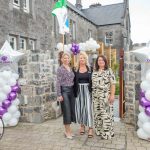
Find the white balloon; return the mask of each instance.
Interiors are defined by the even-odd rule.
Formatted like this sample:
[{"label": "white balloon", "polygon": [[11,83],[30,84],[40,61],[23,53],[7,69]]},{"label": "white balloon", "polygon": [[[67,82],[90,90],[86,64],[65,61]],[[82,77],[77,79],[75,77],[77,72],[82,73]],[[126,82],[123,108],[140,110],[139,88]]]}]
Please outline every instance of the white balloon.
[{"label": "white balloon", "polygon": [[150,90],[147,90],[145,94],[146,99],[150,101]]},{"label": "white balloon", "polygon": [[7,97],[8,96],[4,93],[0,92],[0,102],[3,102]]},{"label": "white balloon", "polygon": [[13,86],[16,84],[16,79],[15,78],[11,78],[7,83],[8,85]]},{"label": "white balloon", "polygon": [[144,91],[150,90],[150,85],[148,81],[144,80],[145,81],[142,81],[141,85],[141,89]]},{"label": "white balloon", "polygon": [[150,138],[150,122],[147,122],[143,124],[143,128],[144,132],[146,132],[149,136]]},{"label": "white balloon", "polygon": [[137,124],[139,128],[142,128],[143,124],[143,121],[142,123],[139,119],[137,123]]},{"label": "white balloon", "polygon": [[63,44],[62,43],[58,43],[57,46],[58,51],[59,50],[63,50]]},{"label": "white balloon", "polygon": [[149,71],[147,71],[146,75],[146,79],[150,84],[150,69]]},{"label": "white balloon", "polygon": [[12,76],[14,78],[17,80],[19,79],[19,75],[17,73],[13,73]]},{"label": "white balloon", "polygon": [[15,105],[11,105],[8,109],[8,112],[12,114],[16,112],[17,111],[17,107]]},{"label": "white balloon", "polygon": [[1,127],[2,128],[3,128],[3,124],[1,120],[0,121],[0,131],[2,131]]},{"label": "white balloon", "polygon": [[150,139],[150,137],[147,133],[143,132],[145,131],[141,128],[137,130],[137,134],[139,138],[147,140],[149,137]]},{"label": "white balloon", "polygon": [[142,122],[144,123],[149,121],[150,119],[145,113],[146,112],[140,112],[138,116],[138,119]]},{"label": "white balloon", "polygon": [[70,50],[72,46],[71,44],[68,44],[68,49]]},{"label": "white balloon", "polygon": [[17,118],[18,119],[21,115],[22,114],[18,111],[17,111],[13,114],[13,118]]},{"label": "white balloon", "polygon": [[12,72],[10,71],[3,71],[2,74],[2,78],[7,81],[7,80],[11,78]]},{"label": "white balloon", "polygon": [[0,87],[3,87],[6,83],[3,78],[0,78]]},{"label": "white balloon", "polygon": [[8,85],[7,85],[3,86],[4,87],[0,90],[4,93],[7,94],[11,92],[11,87]]},{"label": "white balloon", "polygon": [[14,105],[18,106],[20,103],[19,99],[17,97],[13,102],[12,100],[12,105]]},{"label": "white balloon", "polygon": [[140,104],[139,106],[139,111],[141,112],[145,112],[145,110]]},{"label": "white balloon", "polygon": [[18,119],[14,118],[12,118],[9,122],[9,126],[16,126],[18,123]]},{"label": "white balloon", "polygon": [[3,121],[6,122],[10,121],[12,117],[12,115],[8,112],[6,113],[2,116]]}]

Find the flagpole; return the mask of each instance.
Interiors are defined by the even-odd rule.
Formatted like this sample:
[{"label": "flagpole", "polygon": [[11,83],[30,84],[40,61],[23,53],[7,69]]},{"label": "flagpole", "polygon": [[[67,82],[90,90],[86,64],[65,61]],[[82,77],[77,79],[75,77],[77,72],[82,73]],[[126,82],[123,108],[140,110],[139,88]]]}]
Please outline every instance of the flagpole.
[{"label": "flagpole", "polygon": [[62,40],[63,48],[63,53],[64,51],[64,33],[62,36]]}]

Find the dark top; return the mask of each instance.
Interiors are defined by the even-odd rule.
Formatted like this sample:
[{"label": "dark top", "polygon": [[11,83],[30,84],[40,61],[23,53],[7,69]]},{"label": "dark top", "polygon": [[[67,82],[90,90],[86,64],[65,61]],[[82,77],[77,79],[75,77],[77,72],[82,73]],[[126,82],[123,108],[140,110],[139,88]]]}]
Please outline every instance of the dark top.
[{"label": "dark top", "polygon": [[57,73],[57,87],[56,85],[57,89],[57,96],[61,96],[61,86],[73,86],[74,82],[74,74],[72,70],[70,71],[69,71],[62,65],[58,68]]},{"label": "dark top", "polygon": [[77,71],[73,69],[75,75],[74,82],[74,93],[75,97],[77,97],[78,89],[79,82],[80,83],[89,83],[89,91],[91,94],[92,90],[92,79],[91,81],[92,75],[92,68],[89,68],[87,65],[87,72],[83,73],[80,73],[78,69]]},{"label": "dark top", "polygon": [[79,83],[89,83],[89,76],[88,71],[84,73],[80,73],[79,71],[78,75],[78,79]]}]

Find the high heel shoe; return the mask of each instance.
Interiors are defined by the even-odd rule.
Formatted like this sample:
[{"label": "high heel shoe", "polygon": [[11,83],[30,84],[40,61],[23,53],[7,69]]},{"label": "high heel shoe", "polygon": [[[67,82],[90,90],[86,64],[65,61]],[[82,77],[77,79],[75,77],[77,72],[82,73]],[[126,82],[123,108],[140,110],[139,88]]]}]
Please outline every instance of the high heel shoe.
[{"label": "high heel shoe", "polygon": [[[92,138],[93,136],[93,129],[91,127],[88,132],[88,138]],[[90,133],[90,131],[91,131],[91,132]]]},{"label": "high heel shoe", "polygon": [[74,138],[70,135],[66,135],[68,134],[64,133],[65,137],[68,139],[72,140]]},{"label": "high heel shoe", "polygon": [[80,135],[86,134],[85,133],[85,126],[83,125],[81,125],[80,131]]}]

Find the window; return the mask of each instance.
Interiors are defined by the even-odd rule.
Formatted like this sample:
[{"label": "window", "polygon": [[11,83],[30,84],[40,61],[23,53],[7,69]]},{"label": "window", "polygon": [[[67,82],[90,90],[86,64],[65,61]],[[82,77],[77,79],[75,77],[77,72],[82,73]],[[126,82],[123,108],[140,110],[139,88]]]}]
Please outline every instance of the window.
[{"label": "window", "polygon": [[35,40],[30,39],[29,41],[29,45],[31,50],[35,50]]},{"label": "window", "polygon": [[13,4],[15,8],[19,8],[20,6],[20,0],[13,0]]},{"label": "window", "polygon": [[25,38],[20,38],[20,49],[25,50],[26,50],[26,43],[27,43]]},{"label": "window", "polygon": [[29,13],[29,0],[23,0],[23,8],[25,12]]},{"label": "window", "polygon": [[105,44],[108,45],[112,45],[113,43],[113,32],[106,32],[105,35]]},{"label": "window", "polygon": [[17,50],[17,38],[14,36],[10,35],[9,37],[9,41],[12,48],[12,49]]},{"label": "window", "polygon": [[92,30],[88,29],[88,38],[89,40],[92,36]]},{"label": "window", "polygon": [[76,39],[76,25],[75,21],[71,20],[70,21],[70,31],[72,38],[73,41],[77,40]]}]

